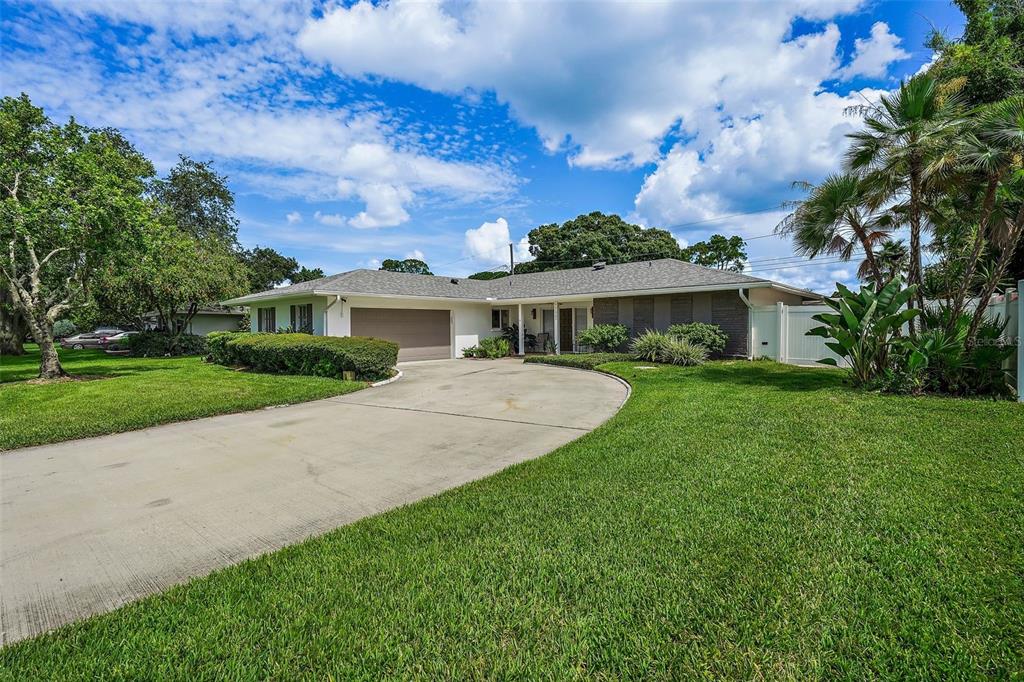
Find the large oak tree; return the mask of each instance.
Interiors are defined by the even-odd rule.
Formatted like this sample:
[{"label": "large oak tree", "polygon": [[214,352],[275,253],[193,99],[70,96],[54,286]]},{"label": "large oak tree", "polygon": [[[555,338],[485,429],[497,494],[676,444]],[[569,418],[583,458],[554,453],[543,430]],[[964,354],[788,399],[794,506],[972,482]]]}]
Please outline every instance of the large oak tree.
[{"label": "large oak tree", "polygon": [[667,231],[656,228],[646,228],[624,221],[617,215],[607,215],[600,212],[592,212],[562,223],[542,225],[530,231],[528,237],[530,245],[529,250],[536,260],[516,265],[516,273],[536,272],[589,266],[596,262],[623,263],[649,259],[670,258],[683,259],[683,254],[675,238]]},{"label": "large oak tree", "polygon": [[92,275],[110,254],[135,238],[149,210],[143,195],[147,181],[153,174],[153,166],[115,131],[85,128],[73,120],[64,125],[55,124],[25,95],[0,99],[0,193],[0,282],[9,289],[15,305],[40,348],[40,377],[50,379],[64,375],[53,339],[53,323],[86,297]]}]

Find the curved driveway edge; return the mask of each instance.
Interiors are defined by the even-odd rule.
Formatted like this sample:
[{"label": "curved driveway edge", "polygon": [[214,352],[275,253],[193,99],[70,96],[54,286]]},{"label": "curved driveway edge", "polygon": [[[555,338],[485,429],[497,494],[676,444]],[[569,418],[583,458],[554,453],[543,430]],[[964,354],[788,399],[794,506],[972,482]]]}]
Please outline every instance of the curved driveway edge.
[{"label": "curved driveway edge", "polygon": [[512,464],[535,458],[595,428],[618,411],[629,391],[613,377],[595,372],[563,372],[557,367],[501,359],[497,361],[441,361],[404,364],[402,380],[380,387],[309,403],[172,424],[132,432],[18,450],[0,455],[0,565],[2,642],[9,643],[118,606],[186,580],[496,472]]}]

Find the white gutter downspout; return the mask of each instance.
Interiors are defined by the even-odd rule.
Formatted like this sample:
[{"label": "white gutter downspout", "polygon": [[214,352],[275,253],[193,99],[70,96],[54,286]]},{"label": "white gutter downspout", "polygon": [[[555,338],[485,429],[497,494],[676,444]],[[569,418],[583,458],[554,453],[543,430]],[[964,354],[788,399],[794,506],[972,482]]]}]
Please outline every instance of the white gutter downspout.
[{"label": "white gutter downspout", "polygon": [[753,360],[752,347],[753,349],[753,339],[752,335],[753,331],[752,322],[753,307],[748,298],[744,289],[739,289],[738,292],[739,297],[748,309],[748,331],[747,338],[748,360]]},{"label": "white gutter downspout", "polygon": [[329,314],[329,310],[336,304],[343,300],[339,294],[334,294],[334,300],[327,305],[324,310],[323,324],[324,336],[328,336],[329,334],[328,326]]}]

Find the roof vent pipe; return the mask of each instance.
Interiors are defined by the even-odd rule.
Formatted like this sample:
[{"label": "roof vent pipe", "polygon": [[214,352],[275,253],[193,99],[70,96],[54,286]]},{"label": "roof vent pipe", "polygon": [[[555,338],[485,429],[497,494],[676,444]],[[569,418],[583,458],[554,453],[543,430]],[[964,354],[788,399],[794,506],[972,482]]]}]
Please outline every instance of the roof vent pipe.
[{"label": "roof vent pipe", "polygon": [[599,261],[594,264],[593,269],[596,270],[600,270],[604,269],[606,265],[606,261]]}]

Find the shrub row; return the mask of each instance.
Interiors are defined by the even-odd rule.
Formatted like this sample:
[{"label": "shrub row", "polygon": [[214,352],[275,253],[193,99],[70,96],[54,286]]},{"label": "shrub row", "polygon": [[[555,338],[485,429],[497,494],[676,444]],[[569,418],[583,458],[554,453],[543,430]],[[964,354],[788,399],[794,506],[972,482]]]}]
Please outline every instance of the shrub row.
[{"label": "shrub row", "polygon": [[624,353],[589,353],[585,354],[559,355],[545,355],[529,356],[525,358],[524,362],[572,367],[584,369],[594,369],[599,365],[611,362],[630,361],[634,359],[632,355]]},{"label": "shrub row", "polygon": [[398,344],[388,341],[364,337],[328,337],[297,333],[283,333],[277,334],[238,332],[212,332],[207,338],[210,362],[229,366],[245,366],[257,371],[342,378],[345,371],[353,371],[359,380],[378,380],[388,377],[397,362]]},{"label": "shrub row", "polygon": [[129,351],[130,355],[137,357],[154,357],[200,355],[207,353],[206,339],[201,336],[190,334],[181,334],[175,337],[165,332],[151,331],[144,331],[139,333],[128,336],[125,341],[125,345]]}]

